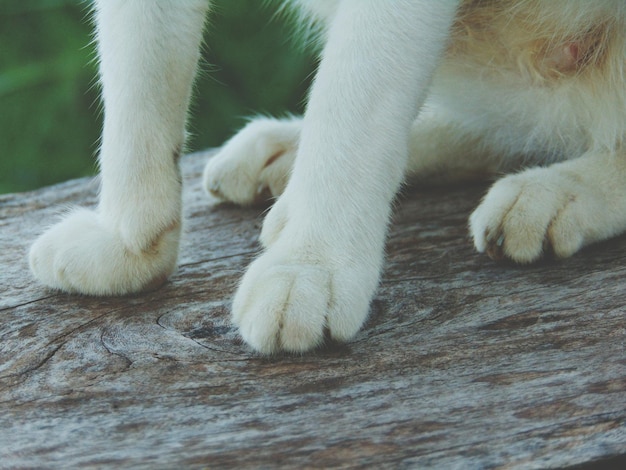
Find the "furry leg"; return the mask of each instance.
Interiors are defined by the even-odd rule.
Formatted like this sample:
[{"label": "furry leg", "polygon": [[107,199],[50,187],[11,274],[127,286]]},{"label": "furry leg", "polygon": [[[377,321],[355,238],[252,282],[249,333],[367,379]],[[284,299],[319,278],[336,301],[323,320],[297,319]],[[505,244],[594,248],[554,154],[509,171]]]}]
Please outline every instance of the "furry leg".
[{"label": "furry leg", "polygon": [[30,264],[35,277],[47,286],[71,292],[98,295],[121,294],[145,289],[162,283],[175,268],[181,227],[181,181],[178,164],[184,141],[186,115],[201,42],[205,14],[209,4],[204,0],[162,0],[157,3],[150,0],[101,0],[96,3],[97,35],[105,114],[100,161],[102,183],[99,206],[96,211],[76,210],[41,236],[30,250]]},{"label": "furry leg", "polygon": [[457,1],[381,1],[343,0],[332,23],[306,114],[292,177],[285,191],[266,218],[261,237],[268,250],[251,265],[240,285],[233,304],[233,318],[245,340],[260,352],[271,353],[279,350],[304,351],[323,342],[325,329],[335,340],[347,340],[354,336],[365,320],[378,280],[383,258],[383,249],[391,202],[402,179],[406,163],[409,129],[424,99],[435,68],[441,56],[456,9]]}]

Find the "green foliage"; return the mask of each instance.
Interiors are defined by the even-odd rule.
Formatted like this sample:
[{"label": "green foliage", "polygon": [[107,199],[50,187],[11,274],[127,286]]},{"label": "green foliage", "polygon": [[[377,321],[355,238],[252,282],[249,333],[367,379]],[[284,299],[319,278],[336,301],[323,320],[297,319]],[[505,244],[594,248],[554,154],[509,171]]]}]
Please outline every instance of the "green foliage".
[{"label": "green foliage", "polygon": [[[0,193],[27,190],[95,172],[97,145],[102,119],[96,83],[97,70],[95,65],[88,5],[84,2],[65,0],[0,0],[0,150]],[[279,115],[289,112],[300,114],[314,60],[291,40],[293,28],[258,1],[246,0],[221,0],[212,16],[190,120],[188,149],[195,150],[219,145],[244,123],[244,117],[259,113]]]}]

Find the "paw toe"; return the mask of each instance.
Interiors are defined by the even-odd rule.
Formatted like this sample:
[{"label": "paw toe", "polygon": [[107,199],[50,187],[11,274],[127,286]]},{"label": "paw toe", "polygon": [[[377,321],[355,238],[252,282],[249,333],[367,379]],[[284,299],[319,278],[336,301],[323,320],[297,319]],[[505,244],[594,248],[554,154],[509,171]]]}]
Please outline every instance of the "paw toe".
[{"label": "paw toe", "polygon": [[500,261],[506,258],[504,247],[504,234],[498,232],[495,237],[489,237],[486,233],[485,237],[486,243],[485,247],[483,251],[492,259],[496,261]]}]

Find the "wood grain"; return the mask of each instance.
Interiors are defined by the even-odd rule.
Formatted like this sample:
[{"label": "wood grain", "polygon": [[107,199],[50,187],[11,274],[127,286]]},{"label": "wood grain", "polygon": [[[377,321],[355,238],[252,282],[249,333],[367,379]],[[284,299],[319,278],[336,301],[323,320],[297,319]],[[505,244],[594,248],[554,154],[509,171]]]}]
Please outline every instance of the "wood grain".
[{"label": "wood grain", "polygon": [[467,235],[466,219],[487,187],[406,191],[399,200],[388,243],[386,270],[367,323],[354,341],[300,356],[258,357],[241,342],[229,320],[229,303],[239,278],[255,254],[264,208],[210,207],[199,183],[206,155],[198,154],[181,158],[185,183],[185,234],[177,272],[166,285],[154,292],[118,298],[80,297],[49,291],[32,281],[25,257],[29,245],[67,204],[94,205],[98,183],[81,179],[34,192],[0,197],[0,468],[297,468],[316,467],[459,468],[555,468],[626,455],[626,238],[622,237],[585,250],[571,259],[521,267],[496,263],[474,252]]}]

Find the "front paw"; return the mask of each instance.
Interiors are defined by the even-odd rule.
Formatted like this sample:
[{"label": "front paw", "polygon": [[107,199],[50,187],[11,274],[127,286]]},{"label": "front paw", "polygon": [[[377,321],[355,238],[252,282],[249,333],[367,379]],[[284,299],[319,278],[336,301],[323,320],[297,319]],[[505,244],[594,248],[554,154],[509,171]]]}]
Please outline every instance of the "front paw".
[{"label": "front paw", "polygon": [[480,252],[485,252],[493,259],[499,260],[506,258],[522,264],[530,263],[539,259],[547,253],[552,253],[558,257],[568,257],[580,249],[585,241],[585,235],[594,219],[593,208],[588,204],[593,198],[574,175],[567,175],[550,168],[535,168],[516,175],[508,176],[495,183],[482,202],[470,217],[470,230],[476,249]]},{"label": "front paw", "polygon": [[336,341],[347,341],[356,334],[366,319],[376,282],[377,273],[372,273],[365,270],[341,268],[328,261],[304,257],[291,257],[282,255],[279,246],[275,246],[252,264],[244,277],[236,294],[233,306],[233,319],[245,341],[256,350],[267,355],[281,351],[302,352],[321,346],[326,337]]},{"label": "front paw", "polygon": [[31,270],[36,278],[46,286],[72,293],[79,293],[91,295],[120,295],[150,289],[162,284],[176,267],[180,224],[176,223],[164,230],[144,250],[132,250],[123,241],[119,234],[102,224],[97,213],[82,209],[70,214],[60,222],[52,227],[37,239],[31,248],[29,258]]}]

